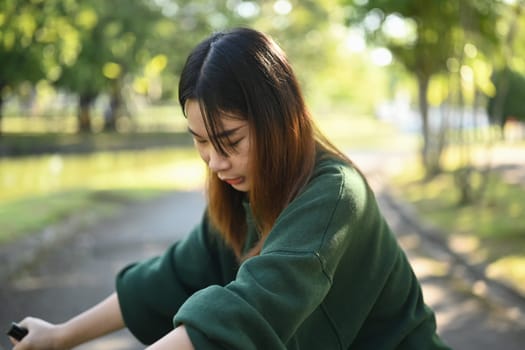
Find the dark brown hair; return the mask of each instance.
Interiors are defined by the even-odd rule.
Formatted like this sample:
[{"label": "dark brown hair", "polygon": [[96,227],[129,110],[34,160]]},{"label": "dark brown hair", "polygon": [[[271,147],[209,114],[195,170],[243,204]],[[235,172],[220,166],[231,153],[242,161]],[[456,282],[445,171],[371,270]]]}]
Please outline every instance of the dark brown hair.
[{"label": "dark brown hair", "polygon": [[[259,243],[247,255],[253,255],[259,252],[265,239],[279,215],[307,182],[313,170],[316,154],[316,145],[325,148],[328,143],[319,141],[322,137],[318,135],[304,101],[298,82],[284,53],[274,41],[263,33],[248,28],[239,28],[214,34],[199,44],[189,56],[182,72],[179,87],[179,101],[183,111],[187,101],[191,99],[199,102],[208,135],[215,135],[220,132],[221,117],[239,117],[246,120],[250,128],[251,142],[250,168],[253,179],[248,195],[248,199],[261,236]],[[241,257],[246,237],[246,219],[243,207],[244,194],[218,179],[217,174],[209,173],[207,182],[208,214],[211,220],[237,255]],[[231,151],[224,139],[211,136],[210,140],[218,151],[226,155]]]}]

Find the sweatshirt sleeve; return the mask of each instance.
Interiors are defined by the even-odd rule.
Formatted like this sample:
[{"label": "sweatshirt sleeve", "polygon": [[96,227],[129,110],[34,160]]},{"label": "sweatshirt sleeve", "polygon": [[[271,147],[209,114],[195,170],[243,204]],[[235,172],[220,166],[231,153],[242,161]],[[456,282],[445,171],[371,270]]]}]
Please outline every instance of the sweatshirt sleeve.
[{"label": "sweatshirt sleeve", "polygon": [[196,226],[188,236],[172,245],[163,255],[130,265],[125,268],[117,275],[116,284],[117,293],[123,317],[127,327],[143,344],[150,344],[160,338],[173,329],[172,318],[184,301],[196,291],[213,284],[223,285],[235,275],[237,265],[233,254],[214,231],[209,229],[207,220],[205,215],[200,225]]},{"label": "sweatshirt sleeve", "polygon": [[356,225],[363,210],[363,200],[366,196],[366,186],[361,178],[354,173],[350,178],[359,179],[350,186],[345,171],[335,167],[331,167],[316,176],[302,193],[283,211],[266,240],[260,255],[248,259],[241,265],[235,280],[225,286],[211,286],[196,293],[183,304],[174,318],[175,325],[184,323],[196,349],[284,349],[302,323],[321,303],[330,289],[336,267],[352,238],[350,226]]}]

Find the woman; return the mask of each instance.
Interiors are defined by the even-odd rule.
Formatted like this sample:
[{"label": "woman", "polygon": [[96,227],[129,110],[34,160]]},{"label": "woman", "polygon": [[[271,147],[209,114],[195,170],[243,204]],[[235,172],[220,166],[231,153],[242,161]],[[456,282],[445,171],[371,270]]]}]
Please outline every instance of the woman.
[{"label": "woman", "polygon": [[293,72],[283,52],[270,38],[257,31],[242,28],[212,35],[197,46],[188,58],[179,83],[179,99],[198,152],[208,166],[207,191],[208,206],[201,222],[186,238],[170,247],[164,255],[127,267],[117,275],[117,292],[95,307],[59,326],[31,318],[21,321],[30,332],[14,349],[65,349],[126,326],[141,341],[154,349],[446,349],[436,334],[434,314],[424,303],[419,283],[378,208],[373,194],[362,175],[353,164],[315,129]]}]

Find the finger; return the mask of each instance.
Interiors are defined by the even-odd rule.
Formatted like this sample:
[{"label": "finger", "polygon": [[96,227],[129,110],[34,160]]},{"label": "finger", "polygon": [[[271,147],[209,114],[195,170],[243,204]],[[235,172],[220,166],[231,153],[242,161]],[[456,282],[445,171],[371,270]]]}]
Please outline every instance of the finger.
[{"label": "finger", "polygon": [[28,328],[29,324],[33,318],[31,317],[25,317],[24,319],[17,323],[22,327],[27,328]]},{"label": "finger", "polygon": [[10,336],[8,336],[9,339],[13,345],[16,345],[20,342],[14,338]]}]

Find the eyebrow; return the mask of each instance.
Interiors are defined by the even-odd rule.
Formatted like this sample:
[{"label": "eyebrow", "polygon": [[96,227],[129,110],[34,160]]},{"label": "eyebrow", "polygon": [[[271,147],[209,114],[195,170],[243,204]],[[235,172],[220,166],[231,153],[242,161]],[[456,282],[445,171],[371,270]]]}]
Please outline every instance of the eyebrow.
[{"label": "eyebrow", "polygon": [[[225,138],[226,138],[232,135],[237,131],[243,127],[245,125],[241,125],[241,126],[231,129],[222,131],[216,135],[215,136],[216,139]],[[194,131],[190,128],[188,126],[188,132],[197,137],[201,138],[205,138]]]}]

